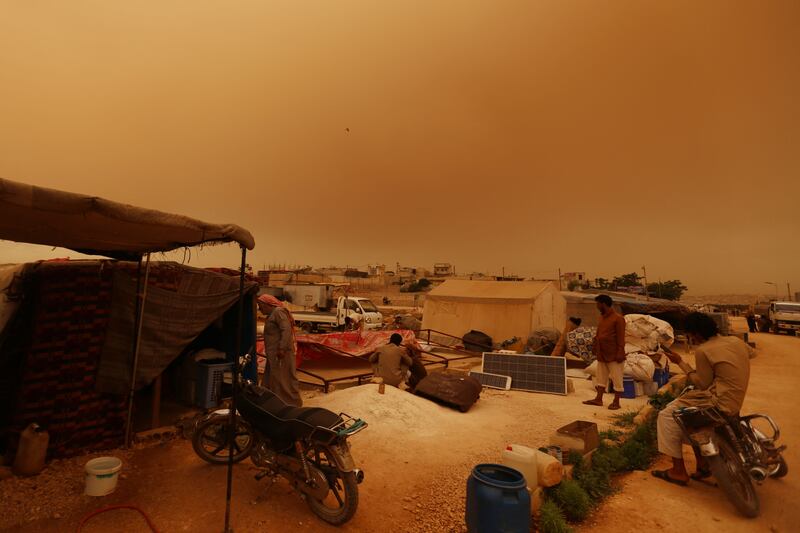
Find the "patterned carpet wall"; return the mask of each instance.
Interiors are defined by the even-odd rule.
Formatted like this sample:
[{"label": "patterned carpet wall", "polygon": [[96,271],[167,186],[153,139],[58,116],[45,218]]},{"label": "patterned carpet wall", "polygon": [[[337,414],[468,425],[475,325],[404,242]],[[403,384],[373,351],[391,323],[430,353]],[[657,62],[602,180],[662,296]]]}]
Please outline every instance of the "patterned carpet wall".
[{"label": "patterned carpet wall", "polygon": [[[26,297],[33,300],[24,309],[28,316],[22,316],[30,335],[18,356],[24,358],[20,370],[16,400],[11,408],[11,426],[5,429],[14,435],[33,421],[44,427],[50,432],[49,458],[65,457],[90,451],[114,448],[123,444],[127,397],[95,392],[95,377],[110,313],[113,269],[122,268],[136,276],[135,263],[92,262],[40,263],[32,272]],[[166,267],[151,269],[150,280],[153,285],[175,290],[180,278],[179,269]]]}]

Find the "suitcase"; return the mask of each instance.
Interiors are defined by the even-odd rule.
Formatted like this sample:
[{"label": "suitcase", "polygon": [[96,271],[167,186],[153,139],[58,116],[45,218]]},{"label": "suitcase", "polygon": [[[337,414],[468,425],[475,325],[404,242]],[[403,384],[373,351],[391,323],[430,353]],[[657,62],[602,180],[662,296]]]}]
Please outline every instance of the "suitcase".
[{"label": "suitcase", "polygon": [[479,398],[482,386],[478,380],[468,375],[458,373],[436,372],[429,375],[420,381],[415,390],[415,394],[420,396],[456,409],[466,413]]},{"label": "suitcase", "polygon": [[485,352],[492,351],[493,347],[493,341],[490,336],[482,332],[474,330],[471,330],[462,337],[462,341],[466,350],[480,353]]}]

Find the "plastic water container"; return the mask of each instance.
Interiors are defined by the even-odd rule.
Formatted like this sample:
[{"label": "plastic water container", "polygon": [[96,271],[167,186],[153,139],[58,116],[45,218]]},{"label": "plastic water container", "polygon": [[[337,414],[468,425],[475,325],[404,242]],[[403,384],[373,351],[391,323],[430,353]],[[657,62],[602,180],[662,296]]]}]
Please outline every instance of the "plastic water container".
[{"label": "plastic water container", "polygon": [[86,473],[85,482],[85,494],[91,496],[104,496],[111,493],[115,490],[118,480],[119,472],[122,466],[122,462],[119,458],[107,456],[93,459],[86,463],[85,468]]},{"label": "plastic water container", "polygon": [[535,489],[538,485],[536,453],[535,449],[515,444],[511,444],[502,453],[501,463],[522,473],[525,479],[527,487],[531,490]]},{"label": "plastic water container", "polygon": [[468,533],[528,533],[530,529],[531,511],[530,497],[523,474],[510,467],[494,464],[480,464],[474,468],[467,483],[466,520]]},{"label": "plastic water container", "polygon": [[49,434],[36,423],[32,423],[26,429],[21,432],[17,453],[14,461],[12,470],[16,475],[23,476],[31,476],[39,474],[45,466],[46,455],[49,443]]}]

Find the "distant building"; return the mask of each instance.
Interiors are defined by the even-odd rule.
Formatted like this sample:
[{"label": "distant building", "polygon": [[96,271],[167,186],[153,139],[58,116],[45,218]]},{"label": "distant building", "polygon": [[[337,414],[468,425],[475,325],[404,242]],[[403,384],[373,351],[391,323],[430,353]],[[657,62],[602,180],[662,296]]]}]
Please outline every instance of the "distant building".
[{"label": "distant building", "polygon": [[588,282],[585,272],[567,272],[562,274],[561,279],[562,283],[566,285],[572,282],[575,282],[581,285]]},{"label": "distant building", "polygon": [[382,265],[368,265],[368,273],[370,277],[384,277],[387,273],[386,269],[386,265],[380,264]]},{"label": "distant building", "polygon": [[434,266],[434,277],[447,277],[455,275],[455,270],[453,266],[449,263],[435,263]]}]

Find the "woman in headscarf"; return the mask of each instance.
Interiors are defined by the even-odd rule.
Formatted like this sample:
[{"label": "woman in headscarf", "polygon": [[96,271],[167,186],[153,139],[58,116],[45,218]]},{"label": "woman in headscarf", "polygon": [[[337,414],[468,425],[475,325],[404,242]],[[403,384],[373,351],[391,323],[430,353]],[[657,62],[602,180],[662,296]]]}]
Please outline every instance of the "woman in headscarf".
[{"label": "woman in headscarf", "polygon": [[273,296],[265,294],[258,297],[258,305],[260,310],[266,317],[263,334],[265,354],[268,362],[268,371],[265,375],[264,385],[286,403],[298,407],[302,406],[302,400],[299,389],[299,384],[296,374],[296,345],[294,329],[294,321],[290,312],[281,301]]}]

